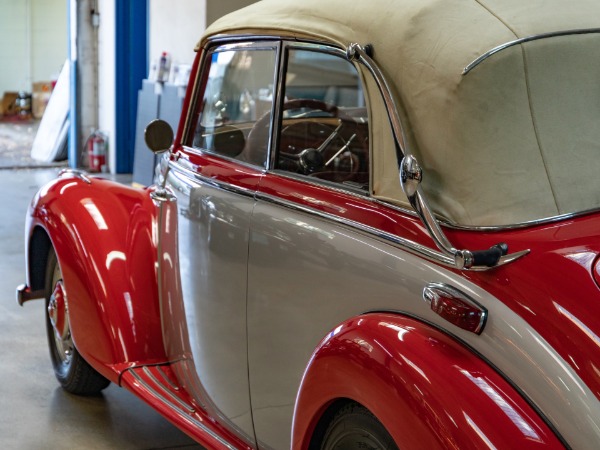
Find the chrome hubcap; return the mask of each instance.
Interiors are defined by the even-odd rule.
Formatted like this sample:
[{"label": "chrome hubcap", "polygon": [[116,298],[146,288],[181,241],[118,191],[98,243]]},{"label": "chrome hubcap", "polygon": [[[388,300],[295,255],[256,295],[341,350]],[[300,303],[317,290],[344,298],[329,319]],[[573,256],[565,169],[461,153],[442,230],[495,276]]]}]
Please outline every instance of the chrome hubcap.
[{"label": "chrome hubcap", "polygon": [[68,313],[67,300],[62,280],[56,282],[54,290],[48,302],[48,316],[53,329],[57,352],[59,357],[64,364],[68,364],[72,358],[73,348],[68,317]]}]

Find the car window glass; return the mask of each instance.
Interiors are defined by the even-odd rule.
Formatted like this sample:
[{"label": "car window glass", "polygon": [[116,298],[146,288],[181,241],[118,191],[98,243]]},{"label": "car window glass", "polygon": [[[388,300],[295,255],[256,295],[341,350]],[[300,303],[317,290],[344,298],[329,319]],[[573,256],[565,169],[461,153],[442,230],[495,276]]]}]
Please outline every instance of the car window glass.
[{"label": "car window glass", "polygon": [[256,132],[257,122],[259,127],[269,127],[272,107],[275,60],[275,51],[271,49],[241,49],[237,50],[215,51],[211,55],[207,82],[201,96],[200,113],[194,134],[193,147],[211,152],[264,166],[266,159],[269,134]]},{"label": "car window glass", "polygon": [[369,141],[368,118],[360,79],[356,68],[347,60],[332,54],[300,49],[290,49],[288,53],[285,81],[285,95],[282,106],[281,127],[276,163],[278,169],[284,170],[332,182],[341,183],[367,189],[369,184]]}]

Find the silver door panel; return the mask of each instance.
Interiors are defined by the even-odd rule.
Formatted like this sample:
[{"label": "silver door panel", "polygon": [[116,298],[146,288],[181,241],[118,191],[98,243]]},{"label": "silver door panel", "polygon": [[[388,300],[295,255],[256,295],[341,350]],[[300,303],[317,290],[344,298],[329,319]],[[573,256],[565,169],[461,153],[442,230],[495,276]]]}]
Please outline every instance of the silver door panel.
[{"label": "silver door panel", "polygon": [[201,384],[193,393],[201,403],[203,396],[208,395],[210,401],[217,409],[217,414],[225,419],[253,441],[254,434],[251,417],[247,369],[246,320],[246,274],[249,225],[254,201],[252,197],[227,191],[192,178],[184,171],[177,170],[169,171],[169,183],[176,193],[178,205],[178,242],[182,293],[190,348],[195,368]]},{"label": "silver door panel", "polygon": [[[528,324],[495,298],[457,274],[424,260],[364,231],[342,225],[324,216],[313,215],[266,201],[259,201],[254,212],[250,242],[248,280],[248,325],[250,377],[254,423],[258,440],[264,448],[289,448],[293,408],[301,378],[312,352],[324,336],[344,320],[367,311],[380,310],[404,312],[436,324],[466,342],[487,358],[519,386],[547,416],[574,448],[585,448],[600,441],[600,403],[571,368]],[[483,334],[479,336],[454,327],[432,312],[422,297],[423,288],[430,282],[448,283],[466,293],[489,310],[489,318]]]}]

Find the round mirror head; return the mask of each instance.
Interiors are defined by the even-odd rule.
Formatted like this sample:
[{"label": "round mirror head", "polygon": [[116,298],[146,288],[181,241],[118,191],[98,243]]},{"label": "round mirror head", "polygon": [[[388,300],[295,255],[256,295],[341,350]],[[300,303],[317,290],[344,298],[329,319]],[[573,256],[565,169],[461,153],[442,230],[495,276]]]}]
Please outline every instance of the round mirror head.
[{"label": "round mirror head", "polygon": [[146,144],[155,154],[169,150],[173,142],[174,136],[172,128],[166,121],[159,119],[155,119],[148,124],[145,130],[144,135]]}]

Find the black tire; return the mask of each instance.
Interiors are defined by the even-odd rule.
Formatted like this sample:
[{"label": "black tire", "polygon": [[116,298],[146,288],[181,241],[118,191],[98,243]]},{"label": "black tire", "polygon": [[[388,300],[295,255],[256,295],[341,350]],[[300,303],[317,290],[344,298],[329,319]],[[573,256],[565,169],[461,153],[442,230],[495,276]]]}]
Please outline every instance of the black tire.
[{"label": "black tire", "polygon": [[356,403],[349,403],[341,408],[335,415],[325,431],[321,446],[321,450],[398,450],[398,448],[389,434],[383,426],[369,410]]},{"label": "black tire", "polygon": [[68,310],[67,295],[63,285],[62,274],[54,249],[50,248],[46,270],[45,286],[46,294],[45,311],[46,325],[50,356],[56,377],[63,389],[71,393],[79,395],[96,395],[110,384],[110,381],[101,375],[84,360],[76,349],[71,337]]}]

